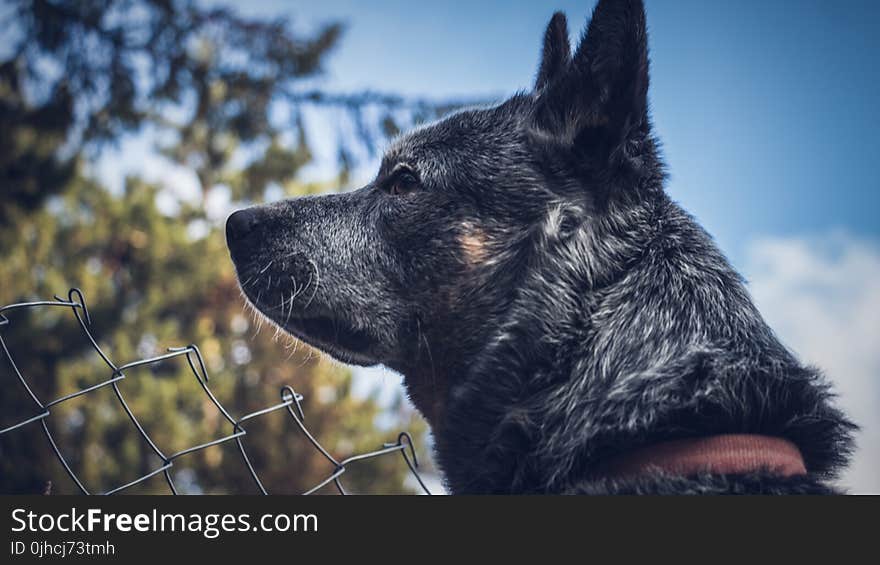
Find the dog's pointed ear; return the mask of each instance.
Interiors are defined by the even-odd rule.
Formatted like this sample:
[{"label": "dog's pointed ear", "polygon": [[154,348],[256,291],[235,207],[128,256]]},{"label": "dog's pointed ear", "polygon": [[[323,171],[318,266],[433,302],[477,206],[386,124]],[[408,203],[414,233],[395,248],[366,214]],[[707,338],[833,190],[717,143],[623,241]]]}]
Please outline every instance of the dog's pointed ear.
[{"label": "dog's pointed ear", "polygon": [[642,0],[599,0],[579,45],[564,73],[538,94],[534,117],[536,129],[566,144],[579,144],[587,142],[601,142],[610,156],[639,127],[647,127],[648,58],[645,14]]},{"label": "dog's pointed ear", "polygon": [[540,67],[536,78],[535,91],[539,91],[543,89],[555,78],[562,75],[567,68],[570,61],[571,53],[566,16],[561,12],[555,12],[548,25],[545,33]]}]

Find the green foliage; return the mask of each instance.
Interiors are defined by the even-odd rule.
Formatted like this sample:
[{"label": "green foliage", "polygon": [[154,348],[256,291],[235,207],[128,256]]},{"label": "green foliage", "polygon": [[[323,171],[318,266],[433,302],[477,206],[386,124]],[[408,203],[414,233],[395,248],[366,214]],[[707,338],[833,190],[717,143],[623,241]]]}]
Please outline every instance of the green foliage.
[{"label": "green foliage", "polygon": [[[374,401],[350,396],[351,372],[302,345],[276,336],[245,312],[220,226],[212,224],[199,204],[183,202],[175,216],[162,213],[155,203],[168,189],[129,177],[121,194],[112,193],[82,173],[82,165],[123,134],[149,127],[165,133],[161,151],[171,160],[196,170],[204,196],[222,182],[237,202],[260,200],[269,185],[281,185],[291,196],[317,191],[296,181],[297,172],[312,158],[300,114],[304,106],[335,108],[360,123],[358,139],[340,140],[340,155],[349,163],[352,143],[373,145],[373,137],[396,133],[402,126],[394,116],[400,109],[412,120],[431,117],[447,106],[371,93],[338,94],[298,90],[299,81],[317,75],[342,31],[333,23],[304,38],[294,35],[283,20],[247,20],[228,10],[204,10],[196,4],[146,0],[79,2],[22,1],[14,5],[10,18],[19,35],[8,59],[0,63],[0,304],[48,297],[77,285],[87,297],[96,337],[118,364],[162,353],[166,347],[198,343],[207,363],[214,392],[235,417],[278,403],[280,386],[290,385],[305,396],[306,423],[323,444],[339,457],[373,449],[396,438],[395,430],[376,428],[380,409]],[[111,489],[155,469],[160,464],[124,414],[109,388],[54,406],[48,424],[75,471],[93,492]],[[119,387],[146,430],[166,454],[230,434],[230,426],[206,397],[183,360],[129,371]],[[108,379],[109,372],[85,341],[69,310],[16,311],[3,332],[17,363],[44,402]],[[245,445],[269,492],[302,492],[333,471],[282,412],[249,421]],[[75,492],[36,423],[0,437],[0,492],[42,492],[51,479],[54,492]],[[255,488],[232,443],[195,452],[174,463],[174,478],[185,491],[254,492]],[[407,469],[398,456],[358,463],[345,478],[354,491],[402,492]],[[35,414],[31,403],[0,356],[0,429]],[[397,407],[395,424],[411,431],[424,452],[424,426],[407,408]],[[168,492],[159,476],[133,490],[140,492]],[[368,115],[379,116],[377,124],[368,123]]]}]

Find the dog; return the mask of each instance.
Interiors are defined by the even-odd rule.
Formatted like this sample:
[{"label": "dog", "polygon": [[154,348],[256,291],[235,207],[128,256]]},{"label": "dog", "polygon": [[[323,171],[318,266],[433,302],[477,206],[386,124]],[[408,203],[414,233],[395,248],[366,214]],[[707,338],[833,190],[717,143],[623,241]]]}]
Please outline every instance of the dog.
[{"label": "dog", "polygon": [[557,12],[547,27],[535,87],[492,107],[465,109],[393,140],[372,183],[351,192],[301,198],[238,210],[227,219],[227,241],[243,293],[251,304],[284,331],[348,364],[389,366],[403,374],[407,394],[432,427],[438,464],[451,493],[722,494],[838,493],[833,480],[849,459],[856,427],[836,407],[828,383],[818,370],[801,364],[777,339],[753,304],[745,285],[706,232],[664,192],[665,172],[648,111],[649,62],[644,8],[640,0],[599,0],[577,48],[572,53],[565,16]]}]

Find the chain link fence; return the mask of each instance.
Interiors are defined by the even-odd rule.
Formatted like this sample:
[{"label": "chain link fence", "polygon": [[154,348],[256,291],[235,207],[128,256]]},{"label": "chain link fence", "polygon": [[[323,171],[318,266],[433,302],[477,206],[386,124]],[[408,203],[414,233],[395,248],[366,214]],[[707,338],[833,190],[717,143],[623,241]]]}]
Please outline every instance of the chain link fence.
[{"label": "chain link fence", "polygon": [[[306,427],[302,406],[303,396],[287,385],[281,389],[279,403],[235,418],[217,399],[209,386],[209,374],[197,345],[169,349],[166,354],[137,360],[117,366],[100,347],[90,331],[91,320],[84,296],[78,288],[70,289],[66,300],[57,296],[52,300],[17,303],[0,307],[0,346],[16,377],[33,402],[34,412],[32,416],[0,430],[0,435],[11,433],[27,425],[40,425],[49,445],[66,472],[83,494],[91,494],[69,464],[61,448],[55,440],[47,424],[52,407],[109,386],[139,435],[149,448],[161,461],[161,465],[134,480],[111,489],[102,494],[116,494],[158,475],[163,475],[171,493],[178,494],[171,472],[175,460],[185,455],[228,442],[235,442],[239,454],[256,486],[262,494],[269,494],[253,465],[246,449],[246,422],[277,411],[286,411],[308,441],[332,466],[331,474],[302,494],[312,494],[331,484],[341,494],[347,494],[341,479],[351,463],[367,459],[399,454],[424,493],[431,494],[418,472],[418,462],[412,438],[407,432],[401,432],[394,442],[384,444],[380,449],[337,460],[330,453]],[[71,310],[88,342],[108,367],[109,377],[101,382],[49,401],[42,401],[35,393],[18,367],[3,335],[14,325],[3,313],[15,310],[61,307]],[[204,393],[228,423],[231,431],[226,436],[172,453],[165,453],[147,433],[128,404],[119,385],[125,378],[125,371],[166,361],[174,358],[184,358]]]}]

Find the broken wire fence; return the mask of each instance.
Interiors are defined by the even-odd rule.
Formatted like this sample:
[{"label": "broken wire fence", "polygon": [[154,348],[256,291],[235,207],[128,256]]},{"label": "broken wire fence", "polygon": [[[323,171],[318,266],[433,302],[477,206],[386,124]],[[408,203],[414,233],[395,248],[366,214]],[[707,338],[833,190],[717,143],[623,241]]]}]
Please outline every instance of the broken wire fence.
[{"label": "broken wire fence", "polygon": [[[400,432],[395,442],[385,444],[381,449],[336,460],[306,427],[301,403],[304,397],[288,385],[281,389],[279,403],[236,418],[220,403],[208,386],[209,378],[207,369],[198,347],[194,345],[169,349],[166,354],[134,361],[117,366],[100,347],[90,331],[91,320],[84,296],[78,288],[70,289],[67,300],[55,296],[53,300],[18,303],[0,307],[0,345],[16,376],[34,403],[36,414],[13,425],[0,430],[0,436],[38,421],[50,446],[67,473],[82,493],[91,494],[71,467],[51,433],[46,421],[53,406],[106,387],[111,387],[116,398],[141,437],[162,462],[160,466],[132,481],[107,491],[102,494],[115,494],[159,475],[163,475],[171,492],[178,494],[171,472],[175,460],[182,456],[224,443],[234,441],[250,475],[260,492],[268,494],[247,453],[244,439],[247,433],[243,425],[247,421],[278,411],[286,411],[308,441],[332,466],[332,472],[324,479],[302,494],[311,494],[332,483],[340,494],[347,494],[341,479],[349,464],[398,452],[425,494],[431,494],[417,471],[418,463],[412,438],[407,432]],[[87,340],[111,371],[109,378],[99,383],[47,402],[41,401],[29,385],[28,381],[18,368],[3,336],[3,332],[12,325],[4,312],[20,309],[31,309],[43,307],[59,307],[70,308]],[[167,454],[149,436],[126,401],[118,383],[125,379],[125,370],[161,362],[178,357],[183,357],[206,395],[231,427],[231,433],[221,438]]]}]

